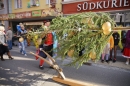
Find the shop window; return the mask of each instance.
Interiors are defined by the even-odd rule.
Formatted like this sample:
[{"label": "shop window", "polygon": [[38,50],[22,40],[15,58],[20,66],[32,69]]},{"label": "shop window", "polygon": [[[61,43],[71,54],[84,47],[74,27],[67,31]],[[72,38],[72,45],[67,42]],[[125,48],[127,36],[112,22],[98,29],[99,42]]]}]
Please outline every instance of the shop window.
[{"label": "shop window", "polygon": [[130,12],[126,12],[125,19],[126,22],[130,22]]},{"label": "shop window", "polygon": [[0,10],[4,8],[4,5],[3,0],[0,0]]},{"label": "shop window", "polygon": [[46,4],[55,4],[57,1],[58,0],[46,0]]},{"label": "shop window", "polygon": [[22,8],[22,0],[15,0],[15,8]]},{"label": "shop window", "polygon": [[120,13],[116,13],[115,22],[124,22],[124,15]]},{"label": "shop window", "polygon": [[49,6],[49,7],[54,8],[55,8],[55,7],[57,0],[46,0],[46,4],[50,5]]},{"label": "shop window", "polygon": [[39,6],[40,5],[39,0],[29,0],[29,2],[27,4],[27,8]]},{"label": "shop window", "polygon": [[30,0],[31,7],[32,6],[39,6],[39,0]]}]

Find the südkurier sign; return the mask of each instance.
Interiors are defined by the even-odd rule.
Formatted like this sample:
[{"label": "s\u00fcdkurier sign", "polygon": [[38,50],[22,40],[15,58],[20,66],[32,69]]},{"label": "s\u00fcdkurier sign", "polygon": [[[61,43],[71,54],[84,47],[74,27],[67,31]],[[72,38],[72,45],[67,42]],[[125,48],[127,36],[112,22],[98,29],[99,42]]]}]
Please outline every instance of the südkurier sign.
[{"label": "s\u00fcdkurier sign", "polygon": [[[101,11],[117,11],[126,10],[130,10],[130,0],[85,0],[87,1],[77,2],[65,4],[63,4],[63,13],[66,14],[77,13],[82,12],[86,12],[90,11],[94,12]],[[72,8],[70,9],[67,8]]]},{"label": "s\u00fcdkurier sign", "polygon": [[86,10],[100,9],[111,8],[111,9],[114,8],[122,7],[126,7],[130,6],[129,1],[130,0],[113,0],[109,1],[111,0],[107,0],[103,1],[91,2],[90,3],[86,2],[85,2],[82,4],[78,4],[77,7],[77,11]]}]

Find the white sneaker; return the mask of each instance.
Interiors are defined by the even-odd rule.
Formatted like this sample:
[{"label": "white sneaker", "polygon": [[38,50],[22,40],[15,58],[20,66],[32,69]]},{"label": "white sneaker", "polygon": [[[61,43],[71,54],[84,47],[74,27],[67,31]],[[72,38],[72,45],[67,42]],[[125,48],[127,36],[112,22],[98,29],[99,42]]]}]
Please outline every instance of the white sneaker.
[{"label": "white sneaker", "polygon": [[27,56],[27,54],[23,55],[26,56]]},{"label": "white sneaker", "polygon": [[129,65],[129,62],[127,60],[126,65]]},{"label": "white sneaker", "polygon": [[23,47],[19,46],[20,49]]}]

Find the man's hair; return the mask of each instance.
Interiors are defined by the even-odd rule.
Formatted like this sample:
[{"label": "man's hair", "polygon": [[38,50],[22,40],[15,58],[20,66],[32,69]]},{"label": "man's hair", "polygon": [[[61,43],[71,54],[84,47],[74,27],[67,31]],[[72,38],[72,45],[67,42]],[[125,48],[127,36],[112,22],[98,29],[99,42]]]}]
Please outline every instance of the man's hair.
[{"label": "man's hair", "polygon": [[42,22],[44,23],[44,24],[51,21],[47,20],[46,20]]},{"label": "man's hair", "polygon": [[10,26],[7,28],[11,30],[11,27]]},{"label": "man's hair", "polygon": [[4,26],[3,27],[5,26],[1,23],[0,22],[0,26]]}]

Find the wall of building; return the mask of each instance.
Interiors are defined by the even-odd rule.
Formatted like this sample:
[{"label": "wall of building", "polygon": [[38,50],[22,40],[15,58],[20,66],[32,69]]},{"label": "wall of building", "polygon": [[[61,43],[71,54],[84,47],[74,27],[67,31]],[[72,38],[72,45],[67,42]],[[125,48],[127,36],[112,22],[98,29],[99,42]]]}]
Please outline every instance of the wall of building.
[{"label": "wall of building", "polygon": [[[0,10],[0,14],[8,14],[8,5],[7,0],[3,0],[4,5],[4,9],[2,9]],[[1,21],[0,23],[3,23],[5,26],[5,28],[6,30],[9,24],[8,21]]]},{"label": "wall of building", "polygon": [[9,13],[12,13],[12,0],[8,0],[8,7]]},{"label": "wall of building", "polygon": [[[17,8],[19,9],[15,8],[15,0],[12,0],[12,13],[22,12],[27,11],[29,11],[41,9],[45,9],[49,8],[49,6],[46,1],[48,0],[39,0],[40,5],[38,6],[28,8],[27,5],[29,1],[30,3],[30,0],[22,0],[22,8]],[[58,7],[61,11],[62,4],[61,3],[62,0],[57,0],[56,7],[57,9]]]},{"label": "wall of building", "polygon": [[0,10],[0,14],[7,14],[7,0],[3,0],[4,5],[4,9],[2,9]]}]

